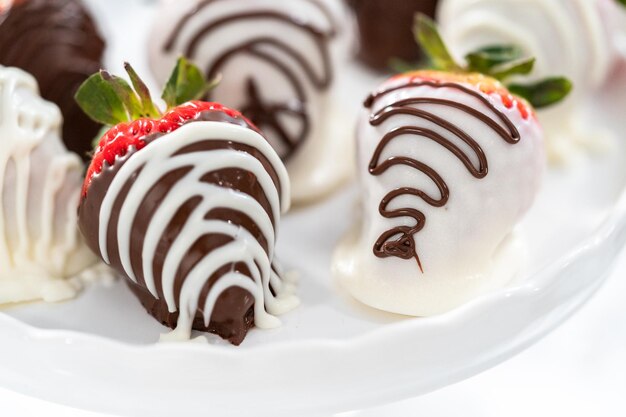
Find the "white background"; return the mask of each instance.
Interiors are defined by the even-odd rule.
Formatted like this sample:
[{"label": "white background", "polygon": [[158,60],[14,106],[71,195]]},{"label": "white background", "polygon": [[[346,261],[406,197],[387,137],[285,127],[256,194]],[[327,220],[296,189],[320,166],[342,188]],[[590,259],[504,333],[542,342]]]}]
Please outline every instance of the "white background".
[{"label": "white background", "polygon": [[[362,412],[344,413],[337,417],[408,417],[412,416],[445,417],[626,417],[626,253],[624,253],[612,277],[590,302],[571,319],[539,343],[513,359],[491,370],[463,382],[428,395],[396,404]],[[0,417],[101,417],[105,415],[72,409],[25,397],[0,388]],[[218,411],[205,414],[219,417]],[[260,412],[254,416],[261,417],[265,415]]]}]

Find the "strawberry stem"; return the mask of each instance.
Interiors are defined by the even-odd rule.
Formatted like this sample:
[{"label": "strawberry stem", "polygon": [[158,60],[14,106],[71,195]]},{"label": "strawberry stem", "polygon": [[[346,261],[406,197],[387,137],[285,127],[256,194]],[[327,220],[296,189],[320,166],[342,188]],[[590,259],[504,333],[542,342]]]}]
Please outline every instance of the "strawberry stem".
[{"label": "strawberry stem", "polygon": [[462,68],[456,63],[446,46],[438,31],[436,23],[429,17],[422,13],[418,13],[415,18],[414,33],[416,39],[430,60],[434,67],[443,71],[462,71]]},{"label": "strawberry stem", "polygon": [[126,121],[130,121],[138,118],[142,116],[141,105],[135,92],[125,80],[119,77],[112,75],[105,70],[101,70],[100,72],[102,79],[111,86],[120,99],[125,109],[127,116]]},{"label": "strawberry stem", "polygon": [[141,104],[141,115],[144,117],[157,118],[161,116],[161,112],[157,108],[152,100],[151,95],[148,88],[129,63],[125,61],[124,67],[130,79],[134,89],[138,96]]}]

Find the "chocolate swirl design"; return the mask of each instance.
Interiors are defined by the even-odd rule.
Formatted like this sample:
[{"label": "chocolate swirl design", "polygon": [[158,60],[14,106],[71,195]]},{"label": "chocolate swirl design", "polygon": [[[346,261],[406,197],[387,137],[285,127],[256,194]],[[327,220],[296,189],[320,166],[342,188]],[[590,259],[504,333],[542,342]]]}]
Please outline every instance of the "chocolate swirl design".
[{"label": "chocolate swirl design", "polygon": [[293,286],[281,278],[273,264],[276,229],[280,214],[289,205],[289,182],[284,165],[264,138],[241,117],[234,118],[219,112],[207,111],[161,140],[157,133],[147,139],[147,145],[139,152],[132,151],[95,177],[80,207],[80,226],[90,245],[102,259],[128,278],[130,287],[150,313],[163,323],[175,328],[179,336],[187,339],[192,328],[215,333],[235,344],[240,344],[253,323],[260,327],[274,327],[280,323],[275,316],[293,308],[298,301],[292,294]]},{"label": "chocolate swirl design", "polygon": [[[425,174],[436,186],[439,192],[439,196],[433,196],[417,188],[403,187],[392,190],[383,198],[379,206],[379,213],[385,218],[390,219],[408,217],[415,220],[415,226],[400,226],[392,228],[382,234],[375,243],[373,249],[375,255],[380,258],[395,257],[403,259],[415,259],[423,273],[423,267],[419,257],[414,238],[426,225],[426,217],[424,213],[414,208],[403,208],[392,210],[387,207],[396,199],[406,195],[418,197],[431,206],[439,208],[446,205],[450,196],[450,191],[448,185],[439,173],[426,163],[406,156],[392,156],[381,162],[381,156],[387,146],[397,138],[404,135],[412,135],[434,141],[449,151],[460,160],[471,175],[478,179],[488,176],[488,160],[477,139],[468,134],[462,127],[427,110],[421,109],[420,105],[442,106],[454,109],[471,116],[493,131],[509,144],[517,144],[520,139],[520,134],[512,121],[483,94],[463,85],[449,82],[419,81],[411,81],[399,86],[391,87],[372,94],[364,103],[366,108],[371,108],[378,99],[396,91],[419,87],[429,87],[436,90],[449,89],[476,99],[485,112],[460,102],[427,95],[426,90],[420,91],[420,97],[402,98],[387,105],[370,115],[371,126],[379,126],[394,116],[404,115],[416,118],[416,125],[395,127],[384,135],[374,152],[369,165],[369,174],[376,176],[382,175],[393,166],[400,165],[408,166]],[[452,141],[431,128],[432,124],[440,127],[467,145],[471,151],[471,155]],[[472,155],[478,160],[478,167],[472,161]],[[420,125],[418,120],[426,123]]]},{"label": "chocolate swirl design", "polygon": [[[288,4],[279,1],[275,10],[251,2],[241,2],[240,10],[218,15],[212,20],[203,21],[201,28],[183,38],[184,28],[199,16],[200,12],[218,3],[229,3],[224,0],[202,0],[179,21],[163,47],[165,53],[179,51],[185,56],[197,62],[207,59],[200,54],[201,45],[211,42],[212,51],[219,50],[206,62],[202,62],[209,78],[213,78],[222,72],[227,64],[238,57],[245,55],[270,66],[287,82],[295,96],[285,101],[274,100],[263,94],[264,78],[250,74],[238,84],[245,87],[245,103],[226,103],[241,110],[253,123],[262,129],[283,160],[289,159],[310,134],[312,121],[308,107],[307,85],[318,91],[327,90],[332,82],[333,76],[328,44],[335,35],[335,25],[330,11],[318,0],[291,0]],[[283,35],[279,27],[266,33],[240,34],[241,38],[223,47],[217,35],[234,24],[245,23],[251,27],[262,27],[268,23],[277,23],[299,31],[312,40],[316,50],[315,56],[307,56],[301,52],[301,47]],[[296,15],[290,7],[297,2],[313,4],[328,21],[327,29],[321,28]],[[321,73],[315,68],[318,60],[322,63]],[[223,77],[230,77],[225,71]]]},{"label": "chocolate swirl design", "polygon": [[53,102],[59,106],[64,117],[63,138],[68,148],[85,158],[91,149],[91,141],[96,135],[100,127],[83,113],[74,100],[74,94],[82,82],[101,67],[101,61],[105,45],[91,17],[79,0],[13,0],[4,7],[0,3],[0,65],[18,67],[30,73],[37,79],[43,98]]}]

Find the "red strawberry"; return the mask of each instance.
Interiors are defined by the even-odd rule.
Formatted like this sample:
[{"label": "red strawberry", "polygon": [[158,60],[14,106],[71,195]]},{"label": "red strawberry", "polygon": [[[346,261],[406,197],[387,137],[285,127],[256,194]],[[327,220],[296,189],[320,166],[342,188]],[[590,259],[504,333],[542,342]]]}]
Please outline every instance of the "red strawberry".
[{"label": "red strawberry", "polygon": [[500,82],[496,79],[480,73],[470,72],[446,72],[434,70],[419,70],[405,73],[392,77],[389,81],[394,81],[400,79],[431,81],[435,83],[455,83],[468,84],[485,94],[494,96],[500,99],[503,104],[506,108],[517,108],[523,119],[526,119],[535,113],[533,108],[526,99],[514,95]]},{"label": "red strawberry", "polygon": [[147,88],[127,62],[125,66],[135,90],[122,79],[103,71],[90,77],[83,85],[76,95],[76,100],[85,112],[95,120],[105,125],[112,125],[99,140],[86,175],[82,191],[84,198],[94,176],[101,172],[106,162],[109,166],[114,164],[116,158],[124,156],[131,147],[138,151],[145,146],[145,139],[149,134],[158,133],[166,134],[172,132],[205,111],[220,111],[233,118],[243,118],[241,113],[217,103],[196,100],[206,94],[215,84],[206,82],[198,69],[181,58],[167,84],[162,97],[168,105],[168,111],[162,115],[153,103]]},{"label": "red strawberry", "polygon": [[83,197],[85,196],[90,183],[93,177],[101,172],[105,162],[112,166],[116,158],[124,156],[131,147],[140,150],[145,144],[144,139],[149,135],[155,133],[161,133],[165,134],[173,132],[187,122],[197,117],[203,111],[220,111],[234,118],[243,117],[240,112],[226,107],[218,103],[193,100],[169,110],[164,116],[158,119],[142,118],[129,122],[122,122],[109,129],[101,138],[94,154],[83,185]]}]

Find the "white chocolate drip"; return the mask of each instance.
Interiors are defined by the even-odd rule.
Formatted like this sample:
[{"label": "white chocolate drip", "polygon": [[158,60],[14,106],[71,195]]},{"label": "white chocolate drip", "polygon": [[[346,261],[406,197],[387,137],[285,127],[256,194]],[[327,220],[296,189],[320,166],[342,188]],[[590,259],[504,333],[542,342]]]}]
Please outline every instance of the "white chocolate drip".
[{"label": "white chocolate drip", "polygon": [[[177,272],[190,248],[202,236],[213,234],[229,236],[232,241],[205,255],[185,277],[178,304],[180,313],[175,337],[188,339],[203,288],[213,274],[226,264],[244,263],[251,273],[251,277],[235,272],[224,274],[212,286],[202,309],[206,326],[210,323],[212,311],[220,294],[230,287],[242,287],[255,297],[255,324],[262,328],[272,328],[281,324],[275,316],[297,307],[299,301],[294,294],[294,286],[282,280],[272,269],[276,232],[273,224],[278,224],[281,212],[287,211],[289,206],[289,179],[285,168],[276,153],[260,134],[250,129],[226,123],[198,121],[186,125],[162,138],[154,141],[126,161],[119,169],[106,192],[100,209],[99,244],[102,257],[108,264],[110,257],[107,248],[107,234],[114,205],[124,186],[133,178],[132,184],[119,212],[117,227],[117,244],[120,260],[126,274],[132,281],[138,282],[131,263],[130,246],[133,223],[147,194],[162,178],[164,174],[185,167],[192,168],[170,188],[154,213],[144,237],[142,253],[142,269],[146,287],[154,297],[158,298],[153,268],[153,262],[159,242],[169,224],[183,204],[193,198],[201,197],[201,201],[193,210],[165,256],[161,277],[164,298],[170,312],[177,311],[174,287]],[[236,168],[249,172],[256,177],[272,209],[272,220],[258,201],[248,194],[232,189],[202,182],[201,178],[208,173],[228,168]],[[182,149],[207,140],[230,141],[256,148],[266,157],[278,175],[280,192],[262,163],[249,153],[230,149],[208,150],[177,154]],[[230,209],[246,214],[258,227],[268,243],[268,253],[248,230],[231,222],[205,219],[206,213],[216,208]]]},{"label": "white chocolate drip", "polygon": [[[95,261],[83,243],[77,228],[77,208],[82,176],[82,163],[76,155],[67,151],[60,138],[61,114],[57,107],[39,97],[37,83],[33,77],[19,69],[0,67],[0,304],[42,299],[52,301],[74,297],[78,289],[62,280],[77,274]],[[53,286],[55,295],[47,296]]]}]

